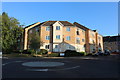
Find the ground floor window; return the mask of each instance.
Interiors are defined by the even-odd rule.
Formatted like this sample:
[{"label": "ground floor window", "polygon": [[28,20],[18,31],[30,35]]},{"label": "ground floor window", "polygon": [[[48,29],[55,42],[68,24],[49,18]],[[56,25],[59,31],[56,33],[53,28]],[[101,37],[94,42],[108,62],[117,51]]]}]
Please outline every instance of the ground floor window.
[{"label": "ground floor window", "polygon": [[48,49],[49,49],[49,45],[46,45],[45,48]]},{"label": "ground floor window", "polygon": [[55,48],[58,48],[58,45],[55,45]]}]

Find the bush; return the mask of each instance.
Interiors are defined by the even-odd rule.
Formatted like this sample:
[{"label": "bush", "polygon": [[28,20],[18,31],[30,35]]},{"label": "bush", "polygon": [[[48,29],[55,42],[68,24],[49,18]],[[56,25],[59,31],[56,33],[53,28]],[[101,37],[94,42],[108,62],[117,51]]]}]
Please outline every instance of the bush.
[{"label": "bush", "polygon": [[19,50],[20,53],[23,53],[23,50]]},{"label": "bush", "polygon": [[14,51],[10,51],[13,53],[20,53],[20,50],[12,50]]},{"label": "bush", "polygon": [[65,52],[65,56],[79,56],[79,52],[77,52],[74,50],[66,50]]},{"label": "bush", "polygon": [[59,55],[59,53],[52,53],[47,56],[49,57],[58,57]]},{"label": "bush", "polygon": [[79,56],[86,56],[88,54],[85,52],[79,52]]},{"label": "bush", "polygon": [[48,53],[49,52],[45,49],[41,49],[40,52],[40,53],[44,54],[43,55]]},{"label": "bush", "polygon": [[29,49],[28,50],[24,50],[23,53],[28,54],[36,53],[34,52],[36,51]]},{"label": "bush", "polygon": [[40,51],[37,52],[38,55],[42,55],[42,52]]},{"label": "bush", "polygon": [[74,50],[66,50],[65,52],[65,56],[84,56],[88,54],[85,52],[77,52]]},{"label": "bush", "polygon": [[86,56],[92,56],[93,54],[92,53],[88,53],[88,55],[86,52]]}]

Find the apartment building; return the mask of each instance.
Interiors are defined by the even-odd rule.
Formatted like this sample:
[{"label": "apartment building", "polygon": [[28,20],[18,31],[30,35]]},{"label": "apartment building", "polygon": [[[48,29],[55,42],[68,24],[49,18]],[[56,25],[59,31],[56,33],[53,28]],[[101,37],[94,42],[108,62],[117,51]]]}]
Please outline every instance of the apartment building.
[{"label": "apartment building", "polygon": [[67,21],[46,21],[41,23],[39,22],[35,23],[26,27],[25,26],[24,33],[24,50],[29,48],[29,36],[32,32],[37,31],[39,33],[40,39],[44,44],[39,48],[42,49],[46,49],[50,52],[65,52],[67,50],[76,50],[78,52],[83,52],[92,53],[94,51],[102,50],[103,52],[103,39],[102,35],[98,34],[99,33],[95,30],[92,30],[76,22],[72,23],[71,23]]},{"label": "apartment building", "polygon": [[120,35],[116,36],[107,36],[103,37],[104,46],[104,50],[109,50],[113,52],[118,51],[120,51]]}]

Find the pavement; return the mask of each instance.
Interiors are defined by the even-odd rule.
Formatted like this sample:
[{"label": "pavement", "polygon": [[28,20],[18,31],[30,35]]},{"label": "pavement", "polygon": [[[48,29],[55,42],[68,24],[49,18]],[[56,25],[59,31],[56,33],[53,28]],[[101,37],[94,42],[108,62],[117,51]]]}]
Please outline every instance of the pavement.
[{"label": "pavement", "polygon": [[[120,65],[119,55],[111,55],[113,56],[109,56],[91,57],[66,57],[68,58],[60,57],[61,58],[56,57],[52,57],[36,58],[3,58],[2,61],[2,76],[3,80],[5,78],[119,78],[120,74],[120,70],[119,69]],[[38,63],[37,64],[38,65],[45,63],[46,66],[46,63],[44,62],[48,62],[48,65],[54,65],[49,63],[51,63],[51,62],[64,63],[64,65],[56,66],[50,66],[52,67],[44,66],[37,66],[36,68],[35,64],[31,64],[34,65],[34,66],[23,66],[22,64],[30,63],[30,62],[40,62],[40,64]],[[53,63],[55,64],[57,63]]]}]

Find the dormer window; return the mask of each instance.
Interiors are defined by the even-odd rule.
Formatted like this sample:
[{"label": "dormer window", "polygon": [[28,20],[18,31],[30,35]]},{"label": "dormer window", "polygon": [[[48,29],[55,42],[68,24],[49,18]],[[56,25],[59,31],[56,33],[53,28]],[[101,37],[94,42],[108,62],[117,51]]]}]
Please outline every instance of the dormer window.
[{"label": "dormer window", "polygon": [[60,30],[60,26],[56,26],[56,30]]}]

